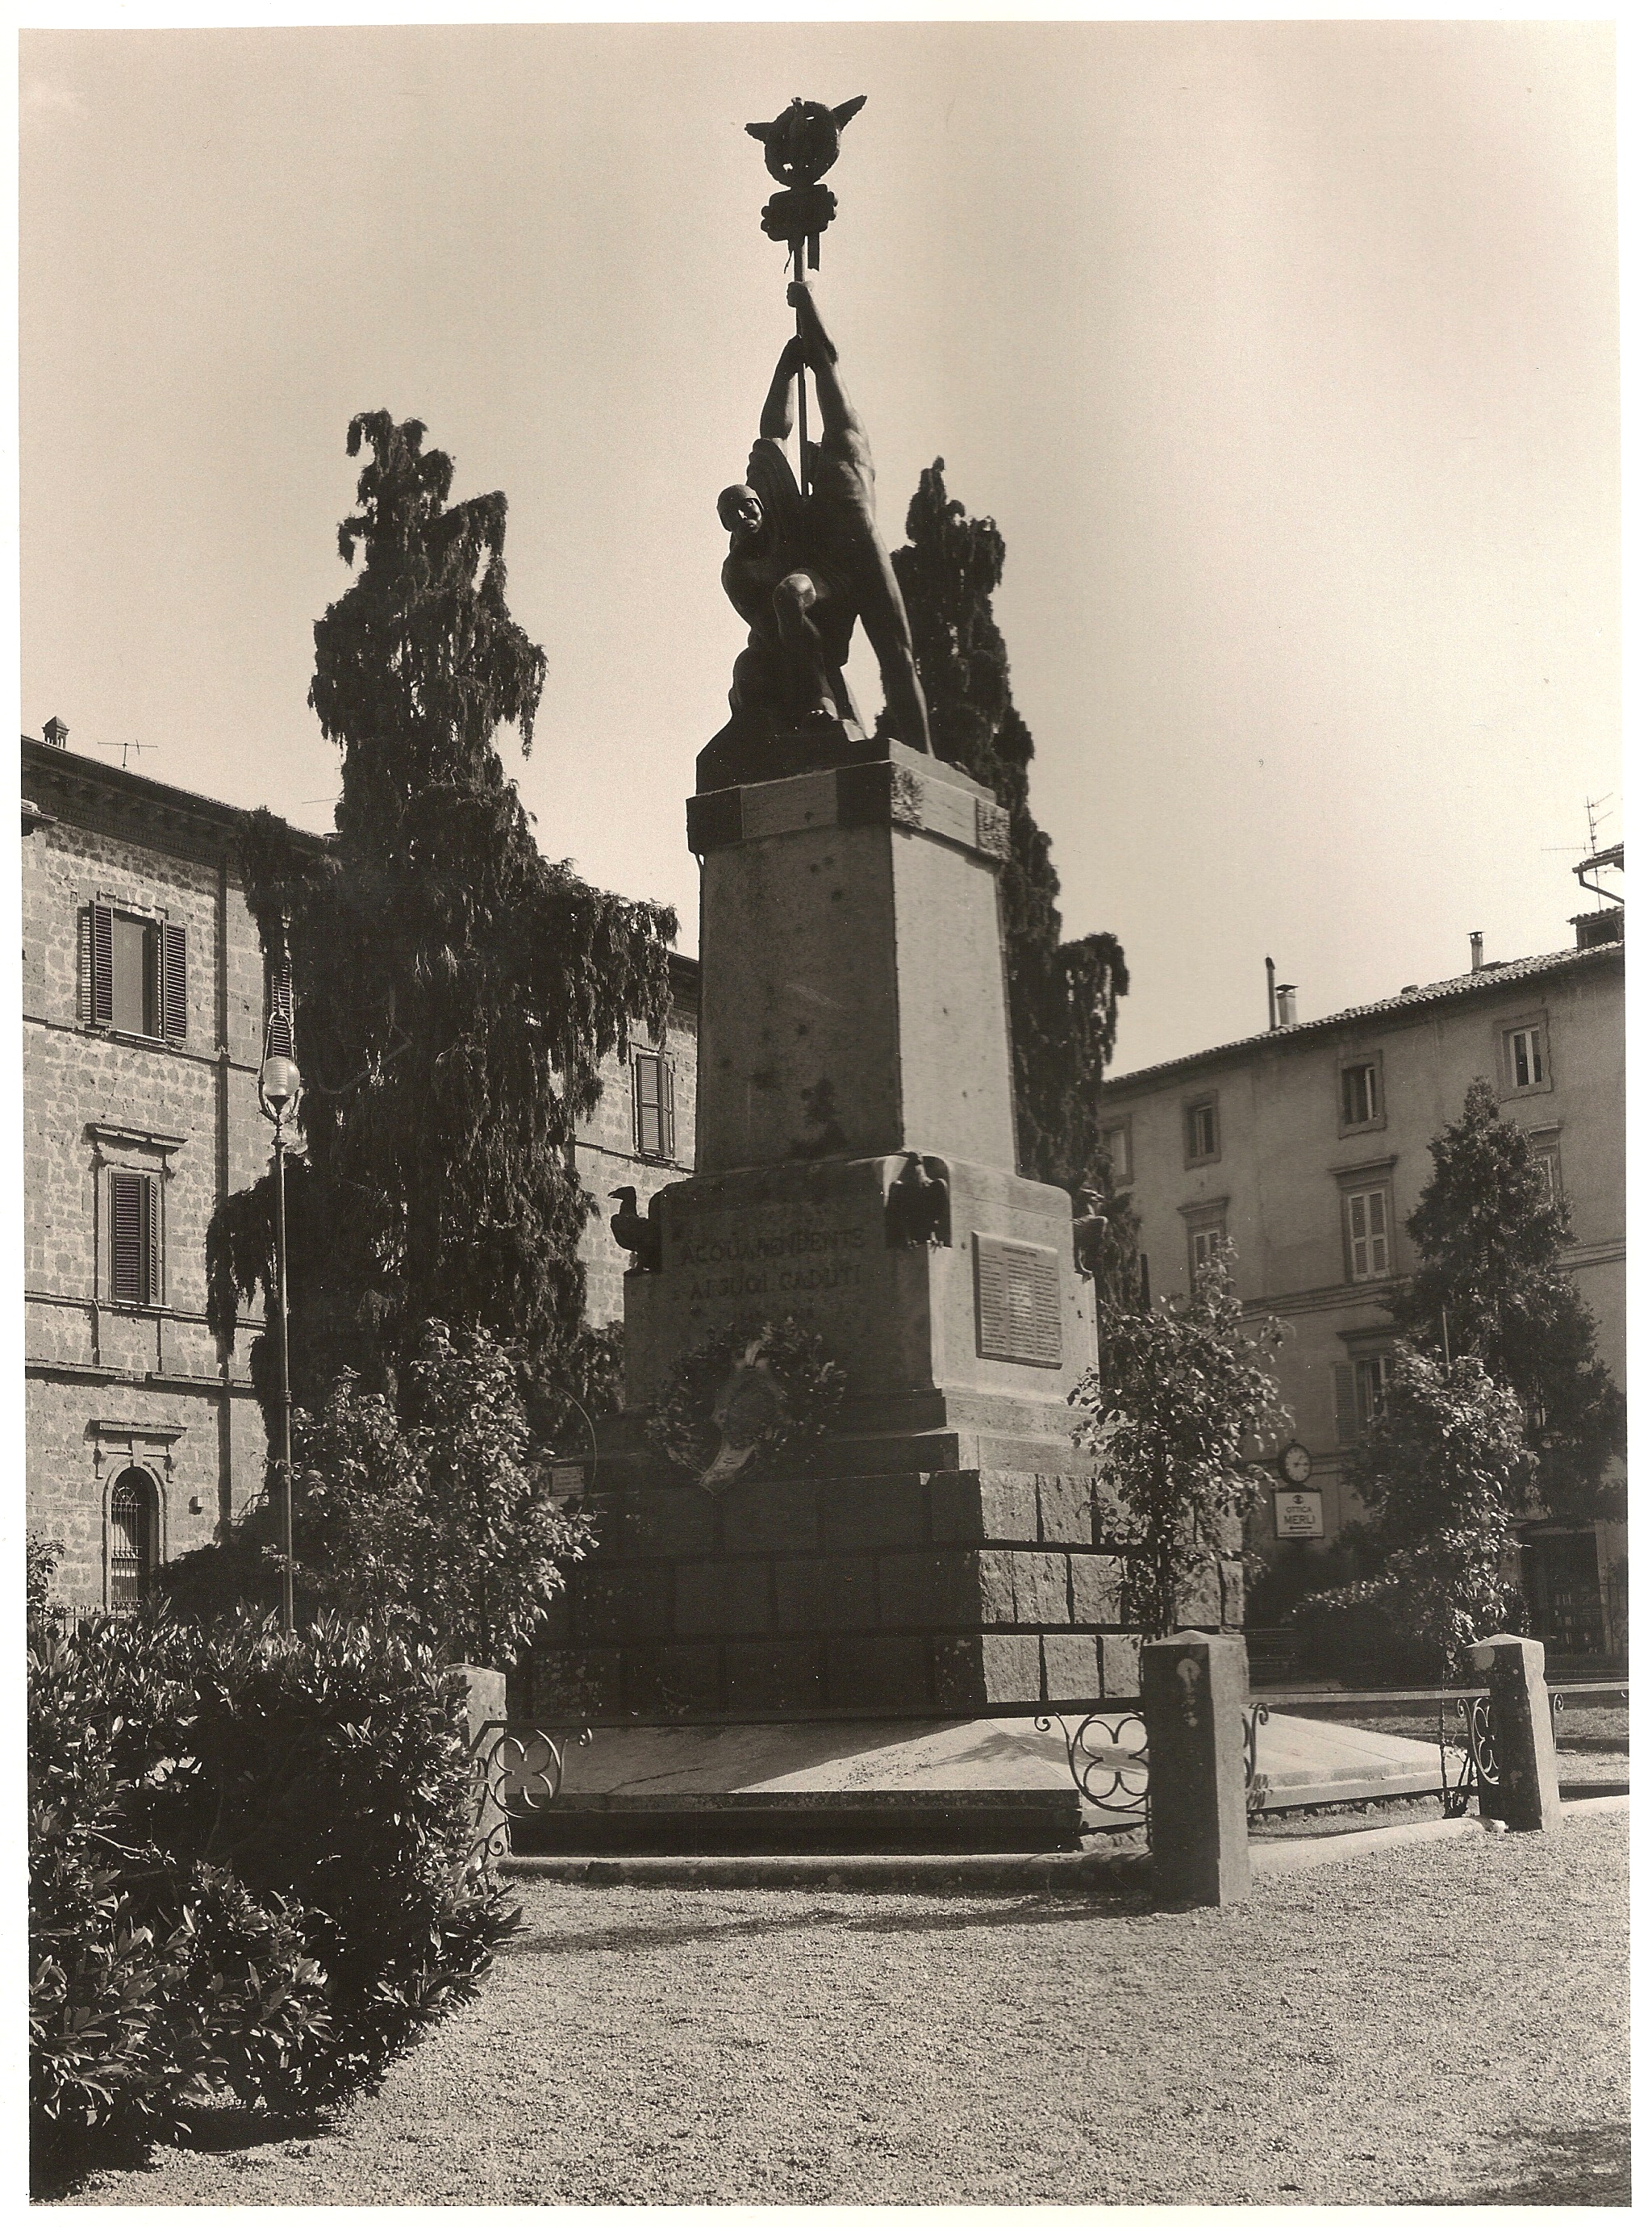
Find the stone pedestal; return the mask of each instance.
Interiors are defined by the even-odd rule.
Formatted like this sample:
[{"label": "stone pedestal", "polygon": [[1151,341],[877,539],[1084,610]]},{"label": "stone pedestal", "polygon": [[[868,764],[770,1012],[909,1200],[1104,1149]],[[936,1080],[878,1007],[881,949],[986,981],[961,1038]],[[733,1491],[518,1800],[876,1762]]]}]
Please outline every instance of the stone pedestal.
[{"label": "stone pedestal", "polygon": [[[605,1538],[542,1656],[534,1706],[642,1709],[944,1708],[1088,1698],[1133,1688],[1134,1650],[1123,1645],[1121,1541],[1073,1445],[1068,1394],[1094,1358],[1094,1298],[1074,1261],[1070,1199],[1017,1174],[998,880],[1008,820],[988,792],[952,767],[895,743],[885,755],[698,794],[688,804],[689,843],[703,861],[697,1174],[657,1195],[658,1266],[626,1277],[626,1411],[602,1433],[597,1501]],[[775,1458],[715,1501],[671,1470],[648,1445],[645,1426],[682,1356],[716,1330],[792,1316],[847,1374],[848,1394],[826,1439]],[[947,1196],[930,1236],[915,1242],[891,1192],[915,1157]]]},{"label": "stone pedestal", "polygon": [[1008,850],[1008,819],[985,788],[944,763],[893,743],[887,759],[697,795],[688,806],[689,844],[703,858],[701,918],[702,1005],[697,1111],[698,1172],[917,1149],[1010,1171],[1016,1163],[998,873]]},{"label": "stone pedestal", "polygon": [[[1074,1266],[1070,1205],[1064,1192],[936,1152],[925,1157],[948,1178],[950,1228],[935,1242],[904,1243],[892,1225],[889,1191],[907,1163],[894,1153],[758,1166],[696,1177],[660,1196],[660,1270],[627,1276],[627,1413],[635,1423],[647,1415],[685,1350],[743,1318],[792,1316],[820,1336],[826,1352],[847,1372],[850,1389],[831,1438],[811,1458],[844,1474],[977,1467],[1052,1470],[1075,1467],[1067,1394],[1094,1356],[1094,1300]],[[647,1460],[635,1433],[611,1434],[606,1481],[640,1480]]]}]

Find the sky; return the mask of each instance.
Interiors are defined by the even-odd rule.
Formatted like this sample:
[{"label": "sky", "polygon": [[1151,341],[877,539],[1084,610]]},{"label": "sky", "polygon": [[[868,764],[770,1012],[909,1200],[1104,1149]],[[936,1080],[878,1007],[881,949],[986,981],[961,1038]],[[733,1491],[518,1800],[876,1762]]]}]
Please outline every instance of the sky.
[{"label": "sky", "polygon": [[[544,848],[605,887],[674,903],[693,950],[698,891],[682,809],[745,631],[721,595],[716,492],[740,473],[789,316],[783,254],[757,227],[771,182],[743,126],[804,97],[868,103],[845,131],[818,286],[877,462],[881,523],[894,546],[921,468],[944,456],[949,492],[1000,526],[1009,555],[996,608],[1036,750],[1031,805],[1053,839],[1067,933],[1115,932],[1131,967],[1115,1068],[1122,1072],[1262,1028],[1267,954],[1309,1018],[1466,969],[1471,929],[1493,959],[1566,948],[1593,798],[1602,842],[1621,837],[1615,83],[1610,24],[1347,22],[513,27],[25,32],[19,61],[22,727],[61,716],[76,748],[188,789],[330,826],[338,763],[307,706],[314,622],[349,583],[335,538],[354,494],[345,431],[360,410],[419,418],[456,462],[455,495],[505,490],[511,606],[550,662],[533,755],[500,738]],[[864,650],[851,674],[869,710],[879,692]]]}]

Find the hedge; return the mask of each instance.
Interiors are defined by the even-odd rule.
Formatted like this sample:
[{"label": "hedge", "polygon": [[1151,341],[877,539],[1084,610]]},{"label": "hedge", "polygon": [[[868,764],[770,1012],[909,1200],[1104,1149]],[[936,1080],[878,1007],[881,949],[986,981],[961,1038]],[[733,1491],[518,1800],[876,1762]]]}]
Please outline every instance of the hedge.
[{"label": "hedge", "polygon": [[101,1619],[66,1636],[33,1618],[29,1660],[32,2133],[43,2163],[182,2138],[201,2105],[219,2097],[284,2111],[329,2103],[374,2082],[431,2020],[470,1995],[514,1918],[491,1871],[471,1866],[471,1793],[461,1687],[427,1650],[330,1619],[285,1639],[271,1619],[207,1628],[139,1617]]}]

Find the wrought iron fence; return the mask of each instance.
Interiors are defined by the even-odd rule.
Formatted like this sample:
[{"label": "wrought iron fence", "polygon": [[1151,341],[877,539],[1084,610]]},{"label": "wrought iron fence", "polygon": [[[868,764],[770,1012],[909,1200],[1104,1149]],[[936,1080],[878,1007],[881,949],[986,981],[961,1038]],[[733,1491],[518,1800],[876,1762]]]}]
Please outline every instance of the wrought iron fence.
[{"label": "wrought iron fence", "polygon": [[[1494,1815],[1501,1777],[1495,1720],[1488,1688],[1462,1689],[1400,1688],[1275,1694],[1249,1701],[1240,1712],[1247,1809],[1253,1816],[1279,1813],[1302,1803],[1279,1799],[1259,1762],[1259,1732],[1280,1709],[1366,1713],[1374,1708],[1432,1703],[1439,1710],[1440,1797],[1448,1816],[1465,1815],[1472,1800]],[[593,1726],[540,1726],[512,1719],[484,1724],[471,1746],[475,1789],[475,1835],[468,1862],[472,1868],[509,1853],[511,1826],[542,1817],[561,1794],[568,1750],[591,1745]],[[1049,1708],[1031,1719],[1040,1732],[1060,1729],[1070,1775],[1081,1797],[1105,1821],[1098,1830],[1123,1833],[1148,1822],[1151,1764],[1145,1720],[1139,1700],[1125,1700],[1082,1711]],[[1628,1681],[1574,1681],[1548,1688],[1552,1720],[1557,1721],[1568,1700],[1629,1700]],[[1416,1799],[1415,1787],[1387,1793],[1378,1784],[1342,1798],[1361,1803]],[[1462,1725],[1460,1745],[1447,1743],[1445,1729],[1447,1702]],[[769,1714],[718,1721],[775,1723],[794,1720]],[[680,1724],[679,1717],[628,1720],[648,1727]],[[830,1713],[813,1712],[806,1720],[812,1723],[841,1720]],[[1027,1713],[1024,1707],[991,1711],[999,1716]]]},{"label": "wrought iron fence", "polygon": [[1447,1785],[1447,1750],[1441,1738],[1442,1803],[1447,1818],[1466,1815],[1470,1800],[1478,1800],[1482,1814],[1492,1814],[1501,1777],[1494,1716],[1489,1692],[1478,1691],[1457,1697],[1457,1713],[1464,1726],[1464,1739],[1456,1784]]},{"label": "wrought iron fence", "polygon": [[[1366,1710],[1400,1704],[1436,1703],[1440,1713],[1437,1740],[1440,1760],[1439,1796],[1447,1816],[1463,1816],[1477,1800],[1484,1814],[1496,1815],[1502,1772],[1489,1688],[1469,1689],[1398,1688],[1271,1695],[1247,1703],[1241,1715],[1247,1810],[1253,1816],[1279,1813],[1301,1804],[1277,1798],[1267,1773],[1258,1766],[1258,1732],[1275,1709]],[[1059,1728],[1065,1741],[1069,1771],[1080,1795],[1107,1820],[1099,1830],[1127,1830],[1147,1822],[1151,1760],[1140,1702],[1120,1701],[1069,1720],[1067,1714],[1053,1710],[1034,1720],[1039,1730]],[[1629,1700],[1628,1681],[1574,1681],[1548,1688],[1552,1720],[1557,1722],[1568,1700]],[[1343,1796],[1363,1805],[1416,1799],[1415,1785],[1391,1792],[1376,1784]],[[1447,1742],[1444,1724],[1448,1702],[1461,1726],[1460,1741]],[[1308,1807],[1327,1806],[1323,1793]]]},{"label": "wrought iron fence", "polygon": [[1147,1806],[1147,1747],[1145,1720],[1139,1706],[1092,1712],[1070,1726],[1062,1715],[1036,1717],[1036,1728],[1043,1732],[1059,1726],[1066,1745],[1068,1767],[1081,1796],[1106,1815],[1124,1821],[1126,1827],[1145,1819]]},{"label": "wrought iron fence", "polygon": [[[1139,1701],[1090,1712],[1071,1725],[1060,1712],[1035,1717],[1036,1729],[1046,1732],[1059,1727],[1066,1745],[1069,1771],[1081,1796],[1108,1819],[1119,1821],[1104,1829],[1129,1830],[1148,1822],[1150,1759],[1145,1717]],[[1258,1814],[1265,1808],[1269,1790],[1268,1777],[1258,1770],[1258,1731],[1272,1713],[1266,1700],[1247,1702],[1241,1714],[1247,1813]]]}]

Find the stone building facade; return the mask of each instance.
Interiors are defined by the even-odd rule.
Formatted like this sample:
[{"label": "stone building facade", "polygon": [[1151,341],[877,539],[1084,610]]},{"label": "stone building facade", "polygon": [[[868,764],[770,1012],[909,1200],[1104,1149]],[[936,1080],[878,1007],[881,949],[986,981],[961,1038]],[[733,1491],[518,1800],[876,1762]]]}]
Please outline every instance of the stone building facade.
[{"label": "stone building facade", "polygon": [[[1145,1284],[1156,1294],[1183,1292],[1215,1241],[1232,1243],[1237,1287],[1250,1310],[1279,1317],[1292,1330],[1280,1360],[1282,1394],[1311,1464],[1298,1486],[1281,1476],[1254,1544],[1272,1560],[1317,1557],[1361,1511],[1343,1464],[1381,1399],[1394,1332],[1383,1303],[1414,1265],[1404,1225],[1432,1170],[1429,1142],[1460,1114],[1468,1085],[1478,1075],[1495,1080],[1505,1117],[1522,1126],[1570,1212],[1576,1237],[1566,1261],[1598,1324],[1598,1350],[1620,1384],[1625,1381],[1625,1097],[1622,910],[1579,916],[1575,949],[1510,961],[1482,963],[1476,938],[1471,971],[1343,1011],[1298,1023],[1110,1080],[1103,1095],[1114,1171],[1141,1213]],[[1623,1524],[1529,1526],[1523,1563],[1535,1626],[1560,1652],[1592,1654],[1621,1650],[1626,1535]]]},{"label": "stone building facade", "polygon": [[660,1037],[639,1025],[619,1053],[604,1064],[603,1098],[576,1142],[576,1169],[596,1207],[580,1248],[586,1271],[587,1319],[599,1326],[623,1320],[623,1276],[631,1257],[618,1247],[608,1227],[616,1208],[610,1194],[627,1186],[635,1190],[638,1210],[645,1212],[656,1190],[693,1171],[695,1154],[696,1078],[699,971],[697,960],[674,953],[671,958],[672,1002],[665,1031]]},{"label": "stone building facade", "polygon": [[[65,1603],[119,1606],[142,1595],[156,1566],[207,1542],[264,1489],[265,1433],[246,1371],[252,1314],[227,1356],[206,1326],[205,1233],[219,1199],[252,1183],[269,1164],[271,1136],[255,1092],[267,1014],[265,961],[239,873],[241,811],[27,737],[22,739],[26,1451],[28,1527],[64,1545],[53,1589]],[[618,1318],[627,1258],[609,1235],[608,1191],[629,1184],[644,1208],[654,1188],[692,1167],[698,969],[690,959],[672,959],[673,1011],[660,1039],[639,1028],[606,1069],[602,1102],[576,1145],[576,1165],[597,1203],[584,1243],[592,1321]]]},{"label": "stone building facade", "polygon": [[54,1588],[66,1601],[120,1605],[144,1592],[155,1565],[206,1542],[263,1487],[265,1430],[246,1375],[246,1338],[228,1357],[206,1326],[205,1231],[219,1198],[254,1181],[269,1158],[269,1132],[255,1101],[265,1015],[264,961],[235,864],[240,813],[25,737],[22,744],[26,1431],[29,1526],[64,1544]]}]

